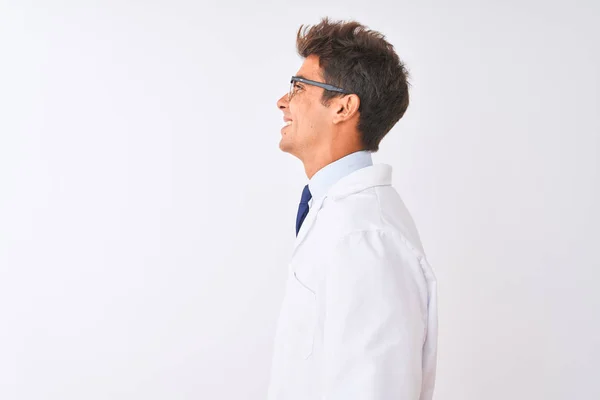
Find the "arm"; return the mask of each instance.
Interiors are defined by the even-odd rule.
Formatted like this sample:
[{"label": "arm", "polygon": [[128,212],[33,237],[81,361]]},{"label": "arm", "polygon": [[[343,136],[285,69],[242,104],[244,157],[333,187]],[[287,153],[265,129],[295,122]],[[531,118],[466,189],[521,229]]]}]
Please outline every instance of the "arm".
[{"label": "arm", "polygon": [[417,260],[406,244],[391,232],[379,231],[362,231],[349,234],[340,241],[332,253],[326,276],[323,376],[324,400],[390,400],[418,400],[421,392],[422,366],[422,350],[426,332],[427,310],[427,289]]}]

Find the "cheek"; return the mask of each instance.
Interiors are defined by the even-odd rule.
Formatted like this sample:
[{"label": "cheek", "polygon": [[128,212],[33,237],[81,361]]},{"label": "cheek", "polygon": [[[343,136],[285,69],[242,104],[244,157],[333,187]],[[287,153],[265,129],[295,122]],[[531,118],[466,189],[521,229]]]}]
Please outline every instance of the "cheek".
[{"label": "cheek", "polygon": [[310,120],[305,122],[309,127],[310,129],[318,132],[322,132],[324,128],[327,124],[326,125],[327,118],[327,114],[323,112],[321,111],[323,110],[313,110],[313,113],[311,115]]},{"label": "cheek", "polygon": [[311,109],[311,103],[297,103],[293,109],[290,107],[291,116],[294,122],[295,128],[304,131],[313,129],[315,125],[314,110]]}]

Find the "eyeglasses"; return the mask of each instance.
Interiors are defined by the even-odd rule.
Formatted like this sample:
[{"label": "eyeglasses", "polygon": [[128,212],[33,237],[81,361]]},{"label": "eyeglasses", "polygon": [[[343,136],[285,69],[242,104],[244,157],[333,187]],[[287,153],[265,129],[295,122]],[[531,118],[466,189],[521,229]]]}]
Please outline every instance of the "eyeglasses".
[{"label": "eyeglasses", "polygon": [[319,87],[329,91],[339,92],[345,94],[351,94],[352,92],[346,90],[326,83],[320,82],[315,81],[296,76],[292,76],[290,83],[290,89],[288,95],[288,102],[292,98],[295,93],[295,82],[299,82]]}]

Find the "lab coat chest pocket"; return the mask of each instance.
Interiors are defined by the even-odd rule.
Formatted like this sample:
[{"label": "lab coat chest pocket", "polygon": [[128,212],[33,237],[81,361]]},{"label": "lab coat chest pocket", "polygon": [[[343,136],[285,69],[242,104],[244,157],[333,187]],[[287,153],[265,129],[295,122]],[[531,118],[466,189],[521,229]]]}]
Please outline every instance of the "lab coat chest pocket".
[{"label": "lab coat chest pocket", "polygon": [[288,350],[290,356],[294,358],[299,357],[303,359],[307,359],[312,355],[317,319],[317,308],[315,292],[302,282],[302,278],[298,276],[296,272],[292,270],[288,287],[289,327],[289,332]]}]

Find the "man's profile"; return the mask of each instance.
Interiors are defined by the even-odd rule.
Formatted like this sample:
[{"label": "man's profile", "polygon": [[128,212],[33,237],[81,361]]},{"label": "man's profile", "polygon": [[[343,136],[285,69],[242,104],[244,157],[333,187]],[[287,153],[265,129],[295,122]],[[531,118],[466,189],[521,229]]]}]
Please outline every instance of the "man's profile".
[{"label": "man's profile", "polygon": [[392,167],[385,164],[373,164],[371,154],[379,149],[380,142],[404,114],[409,104],[407,70],[383,35],[355,22],[333,22],[325,17],[318,25],[299,28],[296,42],[297,51],[304,60],[299,70],[291,79],[290,91],[277,100],[277,107],[283,112],[284,126],[281,131],[280,149],[302,160],[309,181],[302,191],[296,219],[296,236],[275,340],[269,395],[270,400],[309,399],[345,400],[428,400],[432,399],[435,377],[437,345],[437,305],[435,276],[426,259],[418,232],[408,211],[391,183]]}]

